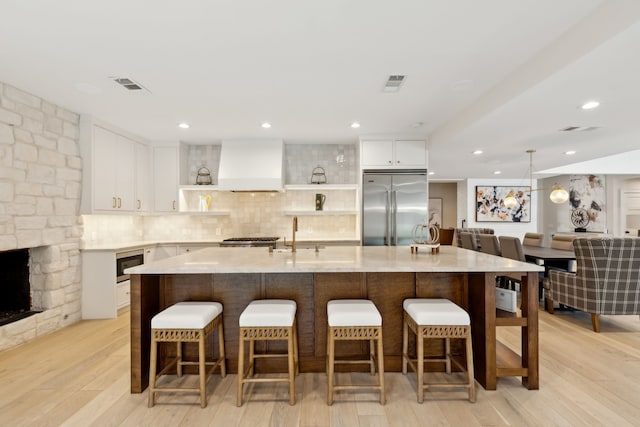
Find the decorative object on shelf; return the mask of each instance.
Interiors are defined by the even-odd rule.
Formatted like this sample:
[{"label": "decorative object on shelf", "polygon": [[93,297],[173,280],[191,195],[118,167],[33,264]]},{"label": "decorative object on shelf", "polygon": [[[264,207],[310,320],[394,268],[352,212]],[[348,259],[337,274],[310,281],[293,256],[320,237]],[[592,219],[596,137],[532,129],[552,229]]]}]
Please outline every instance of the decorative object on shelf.
[{"label": "decorative object on shelf", "polygon": [[429,224],[434,225],[438,227],[442,227],[443,198],[429,198]]},{"label": "decorative object on shelf", "polygon": [[198,185],[211,185],[212,183],[212,179],[211,174],[208,168],[204,167],[202,167],[198,170],[197,174],[196,183]]},{"label": "decorative object on shelf", "polygon": [[576,228],[573,230],[576,232],[586,232],[586,226],[590,223],[589,213],[586,209],[582,208],[576,208],[571,213],[571,222]]},{"label": "decorative object on shelf", "polygon": [[210,211],[209,210],[211,203],[211,199],[212,201],[211,195],[200,195],[199,198],[199,211],[204,212]]},{"label": "decorative object on shelf", "polygon": [[[552,202],[557,204],[566,203],[569,199],[569,193],[558,184],[554,183],[549,197]],[[544,188],[533,189],[532,180],[533,165],[532,164],[532,156],[537,150],[530,149],[526,151],[529,155],[529,172],[530,188],[529,192],[545,190]],[[513,209],[517,207],[519,202],[515,193],[510,193],[504,200],[504,205],[508,208]],[[529,198],[530,200],[530,193]]]},{"label": "decorative object on shelf", "polygon": [[320,193],[316,193],[318,194],[315,194],[315,210],[318,211],[322,211],[326,200],[326,195]]},{"label": "decorative object on shelf", "polygon": [[414,243],[419,244],[435,244],[439,242],[439,226],[424,223],[415,225],[412,231],[412,239]]},{"label": "decorative object on shelf", "polygon": [[[476,222],[530,222],[530,187],[488,186],[476,186]],[[515,207],[508,207],[505,200],[510,196],[517,200]]]},{"label": "decorative object on shelf", "polygon": [[311,180],[310,183],[313,184],[323,184],[327,183],[327,180],[325,170],[320,166],[318,166],[312,170]]}]

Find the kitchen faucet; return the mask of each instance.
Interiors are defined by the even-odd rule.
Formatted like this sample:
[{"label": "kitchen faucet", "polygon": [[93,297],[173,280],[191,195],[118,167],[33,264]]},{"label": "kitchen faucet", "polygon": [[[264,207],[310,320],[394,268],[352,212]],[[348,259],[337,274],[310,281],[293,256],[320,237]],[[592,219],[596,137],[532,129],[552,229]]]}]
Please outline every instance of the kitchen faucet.
[{"label": "kitchen faucet", "polygon": [[297,216],[293,216],[292,231],[292,243],[289,245],[286,244],[286,236],[285,239],[285,244],[284,242],[285,247],[290,246],[291,248],[291,253],[296,252],[296,233],[298,230],[298,220]]}]

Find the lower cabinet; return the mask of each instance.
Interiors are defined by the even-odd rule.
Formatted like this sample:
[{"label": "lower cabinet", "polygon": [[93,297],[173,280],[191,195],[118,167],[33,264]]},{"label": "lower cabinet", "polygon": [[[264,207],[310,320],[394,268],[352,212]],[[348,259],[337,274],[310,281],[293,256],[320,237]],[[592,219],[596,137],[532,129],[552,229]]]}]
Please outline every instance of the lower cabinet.
[{"label": "lower cabinet", "polygon": [[[116,250],[106,250],[102,251],[82,251],[82,319],[96,319],[113,318],[117,317],[119,305],[117,296],[121,291],[124,295],[124,285],[120,288],[117,282],[116,263]],[[128,298],[128,281],[126,281],[127,285],[126,290]],[[128,299],[126,304],[129,304]],[[125,306],[124,301],[122,306]]]},{"label": "lower cabinet", "polygon": [[130,305],[130,279],[125,281],[121,282],[116,285],[116,305],[117,309],[126,307]]}]

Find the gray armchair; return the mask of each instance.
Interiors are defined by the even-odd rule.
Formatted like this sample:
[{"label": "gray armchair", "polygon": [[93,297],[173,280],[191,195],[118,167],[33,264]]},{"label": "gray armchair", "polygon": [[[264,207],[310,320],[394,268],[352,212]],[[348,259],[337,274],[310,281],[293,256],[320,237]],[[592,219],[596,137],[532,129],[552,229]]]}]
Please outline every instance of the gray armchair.
[{"label": "gray armchair", "polygon": [[577,264],[577,273],[554,270],[549,270],[549,294],[546,300],[547,311],[553,314],[553,301],[591,314],[592,326],[595,332],[600,332],[599,315],[632,314],[640,314],[640,238],[576,238],[573,243]]}]

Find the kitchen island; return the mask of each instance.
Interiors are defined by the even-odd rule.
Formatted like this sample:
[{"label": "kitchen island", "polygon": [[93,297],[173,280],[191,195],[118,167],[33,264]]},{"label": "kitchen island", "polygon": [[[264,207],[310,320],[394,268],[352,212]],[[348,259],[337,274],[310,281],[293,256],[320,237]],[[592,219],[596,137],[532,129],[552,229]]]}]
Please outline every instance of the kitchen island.
[{"label": "kitchen island", "polygon": [[[196,300],[214,300],[222,303],[228,371],[237,371],[238,317],[251,300],[265,298],[292,299],[296,301],[299,339],[300,370],[304,372],[324,372],[326,347],[326,304],[330,299],[367,298],[374,302],[382,314],[385,361],[385,370],[400,371],[402,340],[402,301],[407,298],[443,297],[451,299],[469,312],[471,317],[476,378],[485,389],[495,390],[498,376],[521,376],[523,385],[530,389],[538,389],[538,273],[543,267],[449,246],[442,246],[437,254],[422,252],[412,254],[409,247],[376,247],[346,246],[299,250],[295,252],[276,250],[270,253],[267,248],[210,248],[129,269],[131,276],[131,392],[140,393],[148,386],[150,335],[150,320],[157,312],[179,301]],[[507,273],[522,273],[522,296],[521,311],[514,314],[495,309],[495,277]],[[497,326],[516,326],[522,329],[522,341],[519,355],[495,340]],[[357,357],[367,353],[367,343],[344,343],[337,355]],[[165,346],[161,353],[161,364],[174,350],[174,346]],[[436,354],[442,350],[442,345],[430,346],[428,351]],[[278,347],[270,342],[269,349]]]}]

